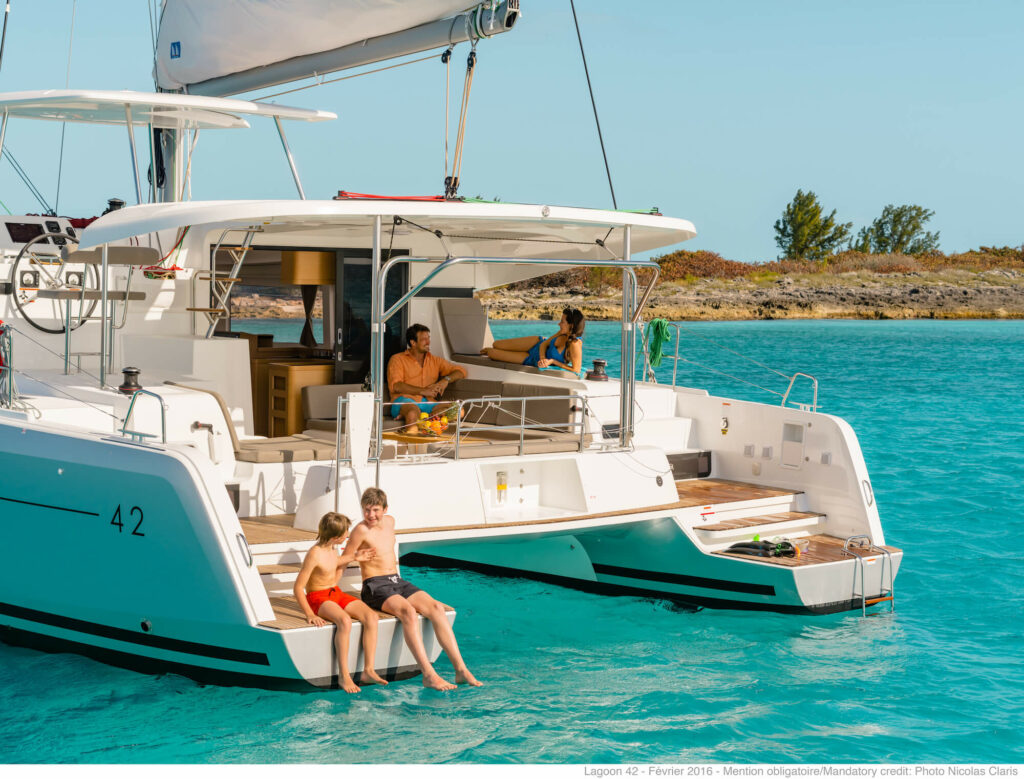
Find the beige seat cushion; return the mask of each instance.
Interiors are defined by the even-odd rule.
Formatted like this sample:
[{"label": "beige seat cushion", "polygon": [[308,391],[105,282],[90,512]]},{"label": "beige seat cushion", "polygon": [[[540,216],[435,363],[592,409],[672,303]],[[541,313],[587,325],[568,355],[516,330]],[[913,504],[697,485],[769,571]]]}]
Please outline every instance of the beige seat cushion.
[{"label": "beige seat cushion", "polygon": [[493,337],[490,331],[486,309],[477,298],[451,298],[438,300],[442,325],[447,336],[452,353],[479,354],[480,349],[493,343]]},{"label": "beige seat cushion", "polygon": [[477,365],[532,374],[574,379],[579,379],[578,375],[568,371],[557,368],[549,368],[542,370],[533,367],[515,363],[511,363],[492,360],[486,355],[462,353],[453,353],[451,360],[457,363],[463,363],[471,365]]},{"label": "beige seat cushion", "polygon": [[241,441],[235,458],[239,461],[257,463],[270,463],[332,460],[336,458],[336,450],[332,442],[322,440],[303,434],[284,437]]},{"label": "beige seat cushion", "polygon": [[327,384],[302,387],[302,407],[304,419],[317,419],[332,420],[336,418],[337,410],[337,401],[340,396],[345,396],[351,392],[359,392],[363,388],[358,384]]},{"label": "beige seat cushion", "polygon": [[[522,401],[504,401],[498,411],[495,424],[502,425],[521,424],[521,414],[532,424],[544,424],[561,425],[551,429],[557,431],[566,431],[565,423],[570,419],[571,402],[569,396],[571,392],[570,388],[504,382],[502,386],[502,398],[526,398],[524,414]],[[551,396],[565,396],[564,400],[557,399],[530,400],[530,398],[545,398]]]},{"label": "beige seat cushion", "polygon": [[[453,383],[445,394],[445,400],[476,400],[484,398],[492,398],[496,401],[501,398],[502,382],[464,378]],[[464,422],[471,423],[494,424],[497,418],[497,407],[491,402],[484,401],[477,403],[464,405],[465,413]]]}]

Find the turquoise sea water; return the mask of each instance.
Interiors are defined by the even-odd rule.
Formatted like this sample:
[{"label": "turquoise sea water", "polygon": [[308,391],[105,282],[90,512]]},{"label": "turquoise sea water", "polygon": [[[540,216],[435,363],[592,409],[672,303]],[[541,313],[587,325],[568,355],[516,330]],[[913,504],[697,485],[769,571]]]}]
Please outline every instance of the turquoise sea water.
[{"label": "turquoise sea water", "polygon": [[[706,342],[705,337],[783,371],[804,370],[820,379],[823,410],[845,417],[859,434],[889,543],[905,548],[895,615],[804,617],[725,611],[684,612],[658,601],[589,595],[533,582],[406,567],[408,577],[458,609],[456,631],[466,658],[486,687],[443,694],[424,690],[415,679],[349,696],[342,692],[283,693],[199,685],[182,677],[137,675],[73,655],[46,654],[0,644],[0,762],[555,762],[1024,761],[1021,612],[1024,608],[1024,523],[1021,500],[1024,471],[1024,322],[828,322],[710,323],[688,324],[683,353],[690,359],[778,392],[786,381]],[[775,395],[686,363],[680,381],[736,397],[776,402]],[[618,326],[592,323],[586,333],[584,359],[602,356],[617,364]],[[497,337],[553,331],[551,323],[495,323]]]}]

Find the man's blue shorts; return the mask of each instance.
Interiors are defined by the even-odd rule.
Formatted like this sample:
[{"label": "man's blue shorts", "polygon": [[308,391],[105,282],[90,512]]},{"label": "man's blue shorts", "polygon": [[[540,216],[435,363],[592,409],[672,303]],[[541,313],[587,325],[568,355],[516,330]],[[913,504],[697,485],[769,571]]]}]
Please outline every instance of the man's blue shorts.
[{"label": "man's blue shorts", "polygon": [[391,414],[394,419],[400,417],[400,409],[403,404],[412,404],[417,406],[421,412],[431,414],[438,404],[435,402],[417,402],[406,396],[400,396],[392,400]]}]

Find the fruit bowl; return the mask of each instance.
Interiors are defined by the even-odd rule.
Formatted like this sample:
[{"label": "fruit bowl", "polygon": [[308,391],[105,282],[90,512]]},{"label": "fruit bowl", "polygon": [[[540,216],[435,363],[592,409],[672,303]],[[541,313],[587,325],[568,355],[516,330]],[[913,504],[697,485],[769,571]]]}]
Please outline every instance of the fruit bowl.
[{"label": "fruit bowl", "polygon": [[437,418],[430,418],[426,413],[422,413],[420,418],[417,423],[417,428],[421,434],[432,435],[439,435],[445,432],[449,424],[448,420],[444,416]]}]

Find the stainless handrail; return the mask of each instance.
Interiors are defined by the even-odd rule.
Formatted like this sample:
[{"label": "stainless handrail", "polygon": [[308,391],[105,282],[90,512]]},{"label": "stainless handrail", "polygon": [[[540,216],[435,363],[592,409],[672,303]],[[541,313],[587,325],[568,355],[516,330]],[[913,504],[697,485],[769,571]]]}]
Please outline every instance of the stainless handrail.
[{"label": "stainless handrail", "polygon": [[[673,360],[672,388],[676,387],[677,382],[678,364],[680,359],[679,354],[681,335],[681,325],[667,321],[667,326],[675,330],[675,345],[674,356],[662,355],[663,360],[669,359]],[[649,356],[650,348],[646,333],[643,329],[641,324],[641,336],[644,355],[644,381],[650,380],[657,384],[653,368],[649,363]]]},{"label": "stainless handrail", "polygon": [[248,568],[252,568],[254,560],[252,552],[247,540],[243,533],[236,533],[236,539],[240,549],[244,554],[246,558],[246,564]]},{"label": "stainless handrail", "polygon": [[[446,411],[454,406],[458,408],[454,440],[454,459],[460,459],[460,442],[464,430],[462,413],[463,407],[478,404],[509,403],[519,401],[521,423],[508,425],[488,425],[485,430],[518,430],[520,434],[518,457],[525,454],[525,430],[557,428],[579,429],[578,451],[582,452],[586,447],[586,417],[590,410],[587,396],[575,394],[514,397],[498,397],[494,396],[437,402],[446,406]],[[578,420],[569,420],[565,422],[539,423],[525,423],[525,407],[527,401],[562,400],[573,402],[571,412],[580,415]],[[339,507],[341,477],[340,470],[343,463],[352,463],[351,455],[342,457],[342,428],[341,423],[343,406],[349,401],[347,397],[339,396],[337,404],[336,449],[334,481],[335,511]],[[375,437],[371,435],[371,446],[375,451],[367,459],[367,463],[377,463],[381,457],[375,448]],[[382,402],[379,410],[375,400],[374,425],[381,417],[380,412],[384,406],[392,405],[391,401]],[[576,406],[575,401],[581,401],[582,407]]]},{"label": "stainless handrail", "polygon": [[[344,407],[348,402],[348,397],[340,395],[337,397],[336,414],[336,452],[334,468],[334,512],[340,511],[340,474],[341,464],[344,462],[351,464],[352,460],[351,456],[342,457],[342,414]],[[376,458],[372,456],[368,458],[368,462],[374,462]],[[348,440],[347,444],[351,447],[351,442]]]},{"label": "stainless handrail", "polygon": [[155,398],[160,402],[161,414],[161,442],[167,444],[166,419],[166,415],[167,405],[161,396],[151,391],[143,389],[139,389],[134,392],[122,427],[120,431],[124,437],[131,437],[135,440],[140,441],[144,438],[153,437],[155,435],[127,430],[137,400],[139,395],[147,395]]},{"label": "stainless handrail", "polygon": [[4,397],[0,398],[0,404],[9,409],[13,408],[14,400],[14,367],[12,327],[0,322],[0,354],[6,355],[6,362],[0,362],[0,374],[3,378],[0,385],[4,390]]},{"label": "stainless handrail", "polygon": [[[798,372],[792,376],[788,387],[782,398],[781,405],[785,407],[787,404],[789,396],[798,377],[802,376],[811,380],[813,384],[813,399],[809,410],[816,412],[818,407],[817,396],[818,398],[818,382],[816,378],[806,373]],[[807,404],[797,404],[805,410],[808,410]]]},{"label": "stainless handrail", "polygon": [[[520,401],[520,424],[506,425],[487,425],[486,430],[518,430],[520,435],[518,456],[523,456],[525,444],[525,431],[535,429],[566,428],[566,430],[578,428],[580,432],[578,449],[581,453],[585,447],[586,421],[589,405],[587,397],[580,394],[561,395],[508,397],[487,397],[447,401],[441,400],[440,404],[448,403],[448,409],[457,405],[459,412],[456,421],[456,427],[454,440],[455,448],[455,460],[459,459],[459,446],[461,438],[463,416],[461,411],[465,405],[474,405],[479,403],[494,404],[502,404],[516,401]],[[582,401],[583,407],[578,409],[574,404],[570,411],[581,414],[578,421],[527,424],[525,411],[526,401],[546,401],[548,400]]]}]

